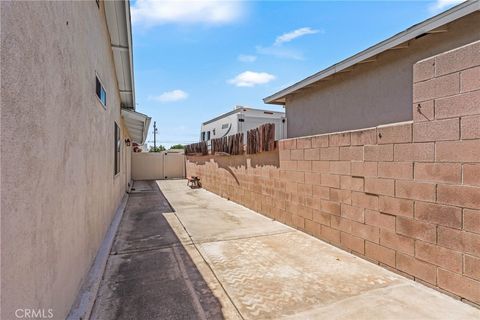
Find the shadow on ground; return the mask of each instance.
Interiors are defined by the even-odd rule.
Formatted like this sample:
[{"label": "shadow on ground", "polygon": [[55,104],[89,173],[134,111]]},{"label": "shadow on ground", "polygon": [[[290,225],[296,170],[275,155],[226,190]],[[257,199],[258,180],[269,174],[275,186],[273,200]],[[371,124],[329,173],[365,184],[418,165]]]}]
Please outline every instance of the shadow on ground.
[{"label": "shadow on ground", "polygon": [[221,306],[193,262],[179,239],[164,216],[173,210],[154,181],[141,181],[136,183],[134,192],[130,196],[113,246],[109,258],[105,272],[92,314],[91,319],[223,319]]}]

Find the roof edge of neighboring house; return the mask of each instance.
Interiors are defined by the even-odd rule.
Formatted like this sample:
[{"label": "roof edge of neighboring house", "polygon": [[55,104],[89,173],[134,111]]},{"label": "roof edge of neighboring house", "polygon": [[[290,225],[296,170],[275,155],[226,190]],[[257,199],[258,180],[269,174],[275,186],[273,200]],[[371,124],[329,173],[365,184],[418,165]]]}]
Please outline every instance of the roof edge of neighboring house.
[{"label": "roof edge of neighboring house", "polygon": [[151,122],[151,117],[136,111],[127,109],[122,109],[121,113],[123,117],[131,139],[138,144],[143,145],[147,138],[148,132],[149,127]]},{"label": "roof edge of neighboring house", "polygon": [[276,114],[285,114],[285,112],[280,111],[276,111],[260,109],[248,107],[240,106],[236,106],[236,108],[228,112],[222,114],[216,117],[202,123],[202,125],[205,125],[221,119],[231,115],[242,111],[243,110],[248,110],[266,112]]},{"label": "roof edge of neighboring house", "polygon": [[105,1],[104,5],[107,23],[107,27],[110,37],[111,46],[113,53],[116,75],[121,101],[121,107],[136,110],[135,95],[134,68],[133,67],[133,46],[130,7],[130,0],[122,0],[120,1]]},{"label": "roof edge of neighboring house", "polygon": [[480,10],[480,0],[469,0],[441,13],[419,23],[414,25],[399,33],[346,59],[339,62],[308,77],[263,99],[264,103],[285,105],[285,96],[293,93],[314,83],[347,69],[357,64],[371,59],[372,61],[375,56],[381,53],[399,46],[421,35],[431,33],[439,32],[437,29],[453,21]]}]

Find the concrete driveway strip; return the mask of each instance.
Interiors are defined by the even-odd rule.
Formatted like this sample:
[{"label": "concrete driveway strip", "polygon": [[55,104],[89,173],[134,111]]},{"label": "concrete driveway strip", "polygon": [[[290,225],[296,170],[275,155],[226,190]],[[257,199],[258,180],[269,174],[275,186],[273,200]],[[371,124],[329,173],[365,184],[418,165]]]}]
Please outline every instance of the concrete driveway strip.
[{"label": "concrete driveway strip", "polygon": [[375,265],[301,232],[271,220],[250,210],[202,189],[189,189],[183,180],[157,182],[175,211],[176,216],[184,229],[174,227],[183,239],[192,241],[187,245],[196,249],[191,251],[199,255],[211,271],[208,276],[208,286],[216,284],[215,292],[224,294],[219,300],[229,299],[224,304],[232,303],[243,319],[436,319],[480,319],[480,310]]}]

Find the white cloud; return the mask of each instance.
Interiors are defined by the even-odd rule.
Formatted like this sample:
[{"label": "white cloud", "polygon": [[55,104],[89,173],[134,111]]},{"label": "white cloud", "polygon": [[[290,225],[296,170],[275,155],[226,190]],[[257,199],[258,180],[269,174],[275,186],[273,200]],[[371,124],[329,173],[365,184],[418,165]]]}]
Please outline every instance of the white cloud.
[{"label": "white cloud", "polygon": [[309,27],[303,27],[281,35],[277,37],[273,45],[269,46],[256,46],[256,50],[257,54],[267,55],[274,56],[280,58],[284,58],[298,60],[302,60],[304,59],[302,51],[297,49],[287,47],[282,45],[295,39],[309,34],[324,33],[324,31],[320,30],[313,29]]},{"label": "white cloud", "polygon": [[302,60],[304,59],[303,54],[301,51],[295,49],[287,48],[286,48],[282,46],[271,46],[267,47],[257,46],[256,51],[258,54],[276,56],[274,57],[283,58],[298,60]]},{"label": "white cloud", "polygon": [[241,73],[232,79],[228,80],[228,82],[238,87],[252,87],[259,84],[265,84],[277,78],[273,75],[265,72],[260,72],[246,71]]},{"label": "white cloud", "polygon": [[174,102],[187,99],[188,97],[188,93],[182,90],[178,89],[170,91],[161,94],[158,96],[151,96],[150,95],[149,100],[153,100],[161,102]]},{"label": "white cloud", "polygon": [[429,7],[431,8],[429,8],[432,13],[436,13],[448,8],[449,7],[456,5],[465,1],[466,0],[436,0],[434,4]]},{"label": "white cloud", "polygon": [[191,24],[195,23],[214,24],[224,24],[236,21],[243,16],[244,10],[244,4],[240,1],[204,0],[164,0],[160,1],[156,0],[138,0],[131,8],[131,15],[133,24],[140,24],[148,27],[161,24],[172,23]]},{"label": "white cloud", "polygon": [[244,55],[242,54],[238,56],[238,60],[241,62],[252,62],[256,61],[257,57],[253,55]]},{"label": "white cloud", "polygon": [[286,42],[289,42],[299,37],[310,34],[315,34],[320,32],[320,30],[316,30],[309,27],[303,27],[281,35],[276,38],[274,45],[278,46]]}]

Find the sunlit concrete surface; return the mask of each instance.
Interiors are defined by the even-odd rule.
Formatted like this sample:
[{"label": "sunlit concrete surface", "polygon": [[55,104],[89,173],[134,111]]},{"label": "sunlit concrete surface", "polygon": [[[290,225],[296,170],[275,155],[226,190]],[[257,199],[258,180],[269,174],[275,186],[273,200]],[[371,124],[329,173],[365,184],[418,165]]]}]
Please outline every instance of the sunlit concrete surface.
[{"label": "sunlit concrete surface", "polygon": [[152,182],[136,182],[136,191],[130,196],[123,219],[117,234],[95,304],[91,319],[332,319],[480,319],[480,310],[386,270],[303,233],[274,221],[205,190],[188,188],[183,180]]},{"label": "sunlit concrete surface", "polygon": [[480,319],[480,310],[375,265],[310,236],[274,221],[205,190],[188,188],[185,181],[158,181],[159,186],[175,211],[175,215],[183,225],[193,244],[208,264],[231,301],[244,319],[445,319]]}]

